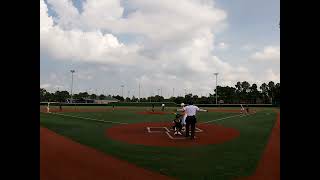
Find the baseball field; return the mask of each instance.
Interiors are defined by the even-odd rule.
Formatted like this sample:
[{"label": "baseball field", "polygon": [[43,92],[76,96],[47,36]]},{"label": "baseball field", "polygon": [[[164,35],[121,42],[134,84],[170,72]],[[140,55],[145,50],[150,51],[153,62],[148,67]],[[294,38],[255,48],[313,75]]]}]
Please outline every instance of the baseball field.
[{"label": "baseball field", "polygon": [[108,107],[75,107],[69,106],[61,110],[52,108],[48,114],[44,107],[40,107],[40,175],[42,180],[51,180],[64,179],[73,180],[128,179],[153,179],[210,180],[248,179],[275,180],[280,179],[280,108],[251,108],[248,115],[240,115],[240,108],[205,108],[210,112],[198,112],[197,117],[196,132],[194,140],[174,135],[171,129],[175,108],[166,108],[164,112],[157,108],[152,113],[150,107]]}]

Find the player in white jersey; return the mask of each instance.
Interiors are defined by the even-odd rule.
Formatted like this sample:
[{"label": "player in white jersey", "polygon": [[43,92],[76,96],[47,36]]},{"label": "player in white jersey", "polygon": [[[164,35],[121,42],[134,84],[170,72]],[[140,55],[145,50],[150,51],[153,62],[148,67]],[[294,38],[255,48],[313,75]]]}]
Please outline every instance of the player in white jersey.
[{"label": "player in white jersey", "polygon": [[47,113],[50,113],[50,103],[48,101],[47,109]]},{"label": "player in white jersey", "polygon": [[[186,122],[185,122],[187,115],[184,111],[183,113],[182,122],[181,123],[183,127],[182,126],[182,131],[185,131],[185,128]],[[181,106],[182,108],[186,106],[185,105],[184,103],[181,103]]]},{"label": "player in white jersey", "polygon": [[162,104],[162,109],[161,109],[163,112],[165,108],[165,104]]},{"label": "player in white jersey", "polygon": [[201,109],[198,107],[193,105],[193,102],[190,102],[188,106],[182,107],[184,108],[177,110],[180,111],[184,111],[187,115],[185,122],[186,122],[186,137],[189,137],[189,128],[191,125],[191,139],[194,139],[195,127],[196,121],[197,123],[196,116],[197,111],[201,111],[208,112],[208,110]]},{"label": "player in white jersey", "polygon": [[240,113],[246,115],[247,115],[248,111],[246,110],[245,109],[242,104],[240,104],[241,108]]}]

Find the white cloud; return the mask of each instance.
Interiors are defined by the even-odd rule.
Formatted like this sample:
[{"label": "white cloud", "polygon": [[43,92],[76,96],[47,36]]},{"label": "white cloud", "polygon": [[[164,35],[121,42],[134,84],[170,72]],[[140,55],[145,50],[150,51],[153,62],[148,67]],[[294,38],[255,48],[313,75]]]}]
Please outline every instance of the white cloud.
[{"label": "white cloud", "polygon": [[40,32],[44,32],[49,30],[53,25],[53,21],[51,17],[48,16],[48,10],[47,6],[44,1],[45,0],[40,0]]},{"label": "white cloud", "polygon": [[[140,34],[148,38],[153,41],[162,41],[183,40],[185,36],[189,36],[196,32],[198,29],[207,28],[211,30],[222,29],[219,25],[224,21],[227,15],[225,11],[215,8],[214,3],[209,1],[182,0],[178,0],[174,2],[170,0],[155,1],[143,0],[132,0],[123,2],[127,6],[134,10],[128,13],[126,17],[123,16],[124,11],[124,7],[121,6],[120,0],[95,0],[85,1],[83,4],[83,11],[80,15],[77,11],[76,8],[72,6],[71,0],[48,0],[59,16],[56,21],[63,29],[68,29],[77,28],[84,29],[88,31],[97,29],[110,31],[117,34],[122,33]],[[197,16],[193,16],[196,11]]]},{"label": "white cloud", "polygon": [[[58,23],[62,25],[62,26],[66,28],[66,27],[70,28],[69,27],[76,22],[79,22],[79,13],[77,9],[73,5],[72,0],[47,0],[47,4],[48,2],[59,16],[58,19],[59,17]],[[41,1],[43,0],[39,0]]]},{"label": "white cloud", "polygon": [[48,89],[48,88],[52,87],[52,85],[48,83],[44,83],[46,84],[40,84],[40,88]]},{"label": "white cloud", "polygon": [[61,85],[56,85],[53,87],[56,91],[57,90],[61,91],[66,89],[65,86]]},{"label": "white cloud", "polygon": [[223,50],[228,48],[230,46],[228,44],[224,42],[220,42],[217,47],[218,47],[218,48]]},{"label": "white cloud", "polygon": [[81,72],[76,72],[75,77],[76,78],[82,80],[92,80],[94,77],[94,72],[90,71],[85,71],[83,72],[79,71]]},{"label": "white cloud", "polygon": [[280,46],[267,46],[262,50],[264,51],[256,52],[249,57],[254,61],[265,61],[276,62],[280,62]]},{"label": "white cloud", "polygon": [[[52,17],[48,17],[48,10],[46,5],[43,0],[40,0],[40,43],[41,53],[46,54],[55,59],[64,60],[83,61],[97,63],[109,63],[115,62],[120,64],[123,63],[133,63],[129,61],[123,62],[125,61],[118,61],[118,57],[129,57],[133,54],[134,57],[136,52],[139,48],[137,45],[127,46],[120,42],[118,40],[113,34],[102,34],[100,30],[86,32],[80,29],[75,29],[65,30],[59,25],[54,25]],[[53,1],[55,6],[62,15],[59,14],[63,24],[71,18],[71,21],[73,16],[67,16],[70,14],[75,14],[71,10],[75,9],[71,3],[65,7],[58,3],[68,2],[65,0],[60,0],[58,1]],[[67,20],[63,19],[66,15]],[[69,12],[67,7],[69,7],[70,13]]]},{"label": "white cloud", "polygon": [[[63,62],[84,63],[98,66],[86,67],[78,67],[76,75],[78,79],[78,89],[84,89],[88,86],[104,87],[107,83],[117,88],[120,82],[125,83],[127,87],[134,87],[140,82],[144,84],[145,95],[150,95],[151,89],[163,88],[163,94],[171,93],[173,87],[181,89],[187,88],[192,92],[200,91],[204,94],[212,90],[215,79],[212,72],[220,72],[219,81],[225,85],[234,85],[236,81],[245,80],[249,81],[254,79],[247,67],[236,64],[231,64],[212,53],[215,48],[225,49],[229,47],[227,43],[221,42],[215,47],[215,35],[217,31],[224,27],[226,23],[227,13],[215,7],[213,0],[179,0],[175,1],[167,0],[158,1],[140,0],[121,1],[117,0],[92,0],[83,2],[83,12],[79,13],[70,0],[46,0],[57,14],[55,18],[48,16],[48,9],[44,0],[40,0],[40,37],[41,57],[49,57],[58,63]],[[69,81],[63,83],[58,80],[67,81],[63,74],[56,73],[55,79],[51,79],[50,84],[69,84]],[[123,35],[139,37],[139,41],[127,42]]]},{"label": "white cloud", "polygon": [[255,46],[252,44],[247,44],[243,45],[241,49],[246,51],[250,51],[255,49]]},{"label": "white cloud", "polygon": [[51,80],[56,80],[57,78],[57,74],[55,73],[50,73],[49,78]]},{"label": "white cloud", "polygon": [[[50,92],[54,92],[58,90],[61,91],[65,90],[69,91],[69,88],[64,86],[65,85],[54,84],[46,83],[42,83],[41,85],[40,83],[40,88],[43,88]],[[50,81],[52,82],[56,83],[54,81]]]},{"label": "white cloud", "polygon": [[265,80],[269,82],[270,81],[276,82],[280,82],[280,73],[277,73],[275,72],[271,69],[267,69],[265,73]]}]

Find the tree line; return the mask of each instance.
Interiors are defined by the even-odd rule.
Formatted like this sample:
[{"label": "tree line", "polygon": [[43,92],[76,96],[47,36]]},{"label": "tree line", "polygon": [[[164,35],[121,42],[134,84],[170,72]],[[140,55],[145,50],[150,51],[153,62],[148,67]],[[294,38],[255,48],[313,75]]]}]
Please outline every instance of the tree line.
[{"label": "tree line", "polygon": [[[280,83],[275,84],[272,80],[268,83],[264,83],[258,88],[257,84],[251,84],[246,81],[242,82],[237,82],[234,87],[224,86],[217,86],[218,95],[217,97],[218,103],[231,104],[237,104],[241,103],[252,104],[280,104]],[[216,90],[211,94],[210,92],[208,97],[204,96],[199,97],[199,96],[191,94],[187,94],[184,96],[171,97],[168,99],[166,99],[162,96],[156,95],[138,99],[138,98],[134,96],[130,98],[129,97],[125,98],[119,95],[114,96],[101,94],[100,95],[94,94],[89,94],[86,92],[81,92],[77,94],[73,94],[73,99],[97,99],[102,100],[111,97],[123,102],[174,102],[179,104],[183,102],[186,103],[192,101],[197,104],[216,104]],[[49,92],[43,88],[40,88],[40,102],[64,102],[71,97],[68,91],[57,91],[53,93]]]}]

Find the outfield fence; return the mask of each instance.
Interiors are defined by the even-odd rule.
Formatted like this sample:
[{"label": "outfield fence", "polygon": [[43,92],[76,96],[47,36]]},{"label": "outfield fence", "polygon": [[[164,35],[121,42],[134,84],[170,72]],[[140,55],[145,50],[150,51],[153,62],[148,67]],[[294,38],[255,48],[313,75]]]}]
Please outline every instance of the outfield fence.
[{"label": "outfield fence", "polygon": [[[55,107],[55,106],[59,107],[60,105],[63,106],[93,106],[97,107],[110,106],[123,106],[142,107],[152,107],[153,104],[155,107],[159,107],[163,104],[165,104],[166,107],[180,107],[180,104],[177,104],[173,102],[121,102],[105,104],[91,103],[66,103],[52,102],[40,102],[40,106],[46,106],[50,103],[50,107]],[[196,106],[201,107],[240,107],[240,104],[195,104]],[[271,104],[245,104],[245,106],[247,105],[250,107],[279,107],[279,105]]]}]

